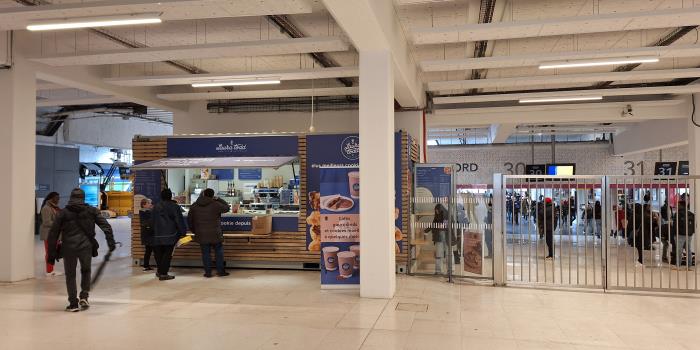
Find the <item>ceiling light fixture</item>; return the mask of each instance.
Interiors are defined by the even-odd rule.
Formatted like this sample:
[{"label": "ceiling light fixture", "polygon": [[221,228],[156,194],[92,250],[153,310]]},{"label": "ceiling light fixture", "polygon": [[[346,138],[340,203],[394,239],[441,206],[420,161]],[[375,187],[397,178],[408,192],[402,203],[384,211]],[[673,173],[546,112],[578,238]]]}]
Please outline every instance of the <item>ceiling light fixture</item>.
[{"label": "ceiling light fixture", "polygon": [[254,80],[236,80],[218,81],[214,81],[195,83],[191,83],[192,87],[196,88],[203,87],[211,87],[234,86],[238,86],[261,85],[268,85],[279,84],[281,83],[280,79],[256,79]]},{"label": "ceiling light fixture", "polygon": [[544,62],[539,65],[539,69],[575,68],[582,67],[588,67],[614,65],[644,63],[654,63],[659,62],[659,58],[651,56],[645,56],[641,57],[632,57],[610,58],[583,60],[572,60],[562,61]]},{"label": "ceiling light fixture", "polygon": [[561,102],[584,101],[590,101],[601,100],[604,98],[601,96],[585,96],[581,97],[558,97],[544,98],[540,98],[520,99],[518,103],[538,103],[557,102]]},{"label": "ceiling light fixture", "polygon": [[146,24],[154,24],[163,22],[158,14],[139,14],[135,15],[117,16],[93,17],[84,17],[48,20],[32,22],[25,28],[30,31],[38,31],[59,30],[84,28],[101,27],[120,26]]}]

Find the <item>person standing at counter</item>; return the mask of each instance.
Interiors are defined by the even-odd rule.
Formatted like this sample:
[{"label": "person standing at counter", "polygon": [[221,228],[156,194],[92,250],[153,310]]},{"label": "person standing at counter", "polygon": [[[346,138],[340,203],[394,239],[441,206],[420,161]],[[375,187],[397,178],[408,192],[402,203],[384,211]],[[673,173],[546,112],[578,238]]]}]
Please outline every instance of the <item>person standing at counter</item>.
[{"label": "person standing at counter", "polygon": [[143,198],[140,203],[141,210],[140,208],[139,214],[141,242],[144,246],[145,250],[142,265],[144,273],[145,272],[154,270],[150,266],[150,259],[153,252],[153,238],[154,234],[153,223],[151,212],[153,205],[151,199],[147,198]]},{"label": "person standing at counter", "polygon": [[186,232],[185,222],[182,213],[182,209],[172,198],[172,193],[170,189],[164,189],[161,193],[161,201],[152,208],[153,226],[154,234],[152,243],[157,265],[157,269],[156,276],[162,281],[175,279],[175,277],[168,274],[170,267],[174,247],[180,237],[185,236]]},{"label": "person standing at counter", "polygon": [[217,275],[221,277],[230,275],[225,270],[224,264],[223,243],[223,234],[221,226],[221,215],[228,212],[230,209],[229,204],[221,198],[216,198],[214,190],[210,188],[206,188],[191,207],[188,214],[188,222],[190,230],[194,233],[194,240],[200,244],[203,264],[205,272],[204,277],[208,278],[212,277],[211,266],[211,248],[215,251]]},{"label": "person standing at counter", "polygon": [[46,276],[60,276],[62,273],[54,271],[54,264],[49,263],[48,256],[49,249],[48,242],[48,238],[49,232],[57,215],[61,210],[59,206],[60,195],[56,192],[50,192],[45,198],[42,204],[40,213],[41,215],[40,238],[43,242],[44,240],[46,268]]}]

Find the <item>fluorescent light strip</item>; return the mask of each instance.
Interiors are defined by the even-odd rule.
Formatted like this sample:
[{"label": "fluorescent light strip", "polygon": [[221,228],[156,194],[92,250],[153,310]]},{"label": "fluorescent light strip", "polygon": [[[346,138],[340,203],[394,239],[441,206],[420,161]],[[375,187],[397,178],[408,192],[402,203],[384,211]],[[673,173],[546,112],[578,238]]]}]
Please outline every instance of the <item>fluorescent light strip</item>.
[{"label": "fluorescent light strip", "polygon": [[261,79],[259,80],[250,80],[228,81],[217,81],[197,83],[191,83],[192,87],[196,88],[205,87],[211,87],[234,86],[238,86],[261,85],[268,85],[279,84],[282,82],[278,79]]},{"label": "fluorescent light strip", "polygon": [[588,67],[614,65],[644,63],[654,63],[659,62],[659,57],[627,57],[625,58],[618,58],[594,60],[567,61],[547,62],[539,65],[539,69],[548,69],[567,68]]},{"label": "fluorescent light strip", "polygon": [[60,30],[86,28],[101,27],[120,26],[161,23],[163,21],[156,15],[134,15],[136,16],[106,17],[76,18],[72,19],[48,21],[37,22],[27,25],[26,29],[30,31],[37,31]]},{"label": "fluorescent light strip", "polygon": [[561,102],[584,101],[590,101],[601,100],[604,98],[601,96],[591,96],[587,97],[561,97],[543,98],[521,99],[520,98],[519,103],[536,103],[557,102]]}]

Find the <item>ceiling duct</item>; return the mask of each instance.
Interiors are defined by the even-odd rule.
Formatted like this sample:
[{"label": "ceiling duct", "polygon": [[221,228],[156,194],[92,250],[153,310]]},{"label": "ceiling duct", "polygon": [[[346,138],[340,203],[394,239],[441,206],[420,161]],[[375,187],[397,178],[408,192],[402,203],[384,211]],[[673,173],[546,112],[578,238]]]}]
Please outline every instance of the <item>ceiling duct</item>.
[{"label": "ceiling duct", "polygon": [[[235,113],[258,112],[311,112],[311,99],[308,97],[292,97],[290,98],[274,98],[252,99],[228,100],[217,100],[211,101],[207,104],[207,108],[210,113]],[[356,96],[319,96],[313,97],[314,111],[353,110],[359,109],[359,98]]]},{"label": "ceiling duct", "polygon": [[112,116],[120,116],[125,119],[132,118],[171,125],[171,122],[154,118],[148,116],[148,108],[142,105],[131,103],[121,103],[117,104],[93,105],[69,106],[63,107],[54,112],[43,113],[37,116],[37,128],[36,135],[45,136],[54,136],[67,119],[72,117],[77,118],[88,118]]}]

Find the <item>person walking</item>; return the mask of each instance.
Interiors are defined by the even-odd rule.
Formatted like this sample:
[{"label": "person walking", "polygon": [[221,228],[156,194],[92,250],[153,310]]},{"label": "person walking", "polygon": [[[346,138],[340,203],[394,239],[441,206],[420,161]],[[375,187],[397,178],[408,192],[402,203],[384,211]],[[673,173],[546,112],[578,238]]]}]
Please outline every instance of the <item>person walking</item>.
[{"label": "person walking", "polygon": [[59,206],[60,196],[57,192],[50,192],[45,198],[42,204],[40,212],[40,218],[41,222],[39,231],[40,235],[40,239],[44,242],[45,254],[45,271],[46,276],[59,276],[63,274],[54,270],[54,264],[49,263],[49,245],[48,238],[49,232],[57,215],[61,210]]},{"label": "person walking", "polygon": [[143,271],[146,272],[154,270],[150,266],[150,259],[153,254],[153,239],[154,233],[153,224],[153,220],[151,211],[153,207],[152,200],[148,198],[143,198],[140,203],[139,219],[140,223],[140,233],[141,243],[144,247],[145,251],[142,263]]},{"label": "person walking", "polygon": [[[671,239],[673,247],[673,254],[671,257],[671,264],[676,267],[686,265],[693,266],[691,243],[695,230],[695,218],[694,214],[690,209],[690,205],[687,201],[684,193],[678,203],[676,216],[673,221],[673,225]],[[685,248],[685,259],[683,259],[683,248]]]},{"label": "person walking", "polygon": [[204,277],[208,278],[212,277],[211,264],[211,250],[213,249],[215,254],[217,275],[221,277],[230,275],[225,270],[224,264],[223,243],[223,234],[221,226],[221,215],[230,211],[230,207],[228,203],[221,198],[215,197],[215,193],[213,189],[207,187],[191,207],[187,217],[189,229],[194,233],[194,240],[200,244],[203,265],[205,273]]},{"label": "person walking", "polygon": [[548,261],[553,260],[554,254],[554,249],[553,234],[557,226],[558,218],[551,198],[547,197],[544,201],[543,210],[539,211],[537,221],[541,234],[544,234],[548,250],[548,254],[544,259]]},{"label": "person walking", "polygon": [[[81,188],[76,188],[71,192],[68,204],[56,217],[49,232],[48,239],[49,260],[52,264],[59,258],[57,244],[59,236],[61,237],[61,252],[63,256],[67,291],[69,304],[65,310],[69,312],[75,312],[88,309],[90,305],[88,300],[91,284],[91,266],[92,258],[97,256],[98,243],[95,237],[95,225],[99,226],[105,236],[110,252],[116,250],[116,245],[111,226],[96,208],[92,207],[85,203],[85,193]],[[76,281],[76,270],[78,262],[80,263],[81,281],[81,289],[78,300]]]},{"label": "person walking", "polygon": [[432,240],[435,246],[434,259],[435,257],[435,274],[442,274],[443,259],[449,257],[448,252],[448,244],[446,235],[448,227],[448,214],[447,210],[443,205],[438,203],[434,209],[434,215],[432,223],[429,228],[424,231],[427,232],[432,232]]},{"label": "person walking", "polygon": [[172,198],[172,193],[170,189],[164,189],[161,193],[161,201],[153,207],[152,212],[154,234],[152,243],[157,265],[157,269],[156,276],[162,281],[175,279],[175,277],[168,274],[169,272],[174,247],[178,240],[186,234],[186,230],[184,218],[182,214],[182,209]]}]

